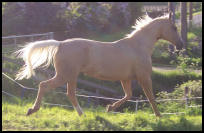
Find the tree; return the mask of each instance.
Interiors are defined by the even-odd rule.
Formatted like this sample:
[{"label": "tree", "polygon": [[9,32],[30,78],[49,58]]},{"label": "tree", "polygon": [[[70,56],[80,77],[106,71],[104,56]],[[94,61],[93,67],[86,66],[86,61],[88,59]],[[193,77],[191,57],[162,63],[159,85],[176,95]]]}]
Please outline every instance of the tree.
[{"label": "tree", "polygon": [[[172,21],[175,25],[175,2],[168,2],[168,7],[170,13],[171,11],[173,16],[172,17]],[[171,44],[169,44],[170,55],[172,55],[172,53],[174,50],[174,46]]]},{"label": "tree", "polygon": [[189,20],[192,20],[192,12],[193,14],[192,9],[193,7],[192,2],[189,2]]},{"label": "tree", "polygon": [[173,16],[172,17],[172,22],[175,23],[175,9],[176,3],[174,2],[168,2],[168,7],[170,13],[171,11]]},{"label": "tree", "polygon": [[193,7],[192,2],[189,2],[189,22],[190,28],[192,25],[192,9]]},{"label": "tree", "polygon": [[181,20],[180,18],[181,22],[181,36],[183,40],[184,43],[184,47],[187,51],[187,3],[186,2],[182,2],[180,3],[181,7]]},{"label": "tree", "polygon": [[57,12],[59,7],[58,6],[53,4],[50,2],[27,2],[29,3],[25,3],[25,11],[24,20],[27,28],[26,31],[28,33],[37,33],[48,32],[53,31],[57,29],[56,27],[58,22],[60,21],[56,19],[57,15]]},{"label": "tree", "polygon": [[128,9],[130,13],[130,20],[129,20],[131,25],[135,24],[135,20],[140,16],[142,15],[142,7],[143,3],[141,2],[129,2],[128,5]]},{"label": "tree", "polygon": [[26,27],[25,26],[23,19],[24,12],[18,2],[5,2],[7,3],[3,3],[2,8],[2,32],[3,36],[20,34],[22,30]]},{"label": "tree", "polygon": [[113,25],[113,26],[117,28],[114,28],[118,30],[118,27],[124,27],[125,25],[125,18],[123,13],[120,7],[120,4],[122,3],[117,2],[115,3],[113,3],[112,6],[110,13],[111,14],[110,17],[110,21]]}]

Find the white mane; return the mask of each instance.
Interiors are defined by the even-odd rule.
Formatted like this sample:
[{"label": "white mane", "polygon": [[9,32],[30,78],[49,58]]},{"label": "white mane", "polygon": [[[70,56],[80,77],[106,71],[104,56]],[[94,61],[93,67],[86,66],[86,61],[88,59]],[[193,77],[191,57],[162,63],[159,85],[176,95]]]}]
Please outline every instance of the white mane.
[{"label": "white mane", "polygon": [[126,35],[127,38],[131,38],[135,33],[141,30],[149,24],[154,20],[159,19],[167,19],[168,18],[168,14],[165,14],[165,15],[158,17],[154,19],[153,19],[147,15],[145,15],[137,19],[135,25],[131,27],[133,28],[135,29],[131,32],[131,33]]}]

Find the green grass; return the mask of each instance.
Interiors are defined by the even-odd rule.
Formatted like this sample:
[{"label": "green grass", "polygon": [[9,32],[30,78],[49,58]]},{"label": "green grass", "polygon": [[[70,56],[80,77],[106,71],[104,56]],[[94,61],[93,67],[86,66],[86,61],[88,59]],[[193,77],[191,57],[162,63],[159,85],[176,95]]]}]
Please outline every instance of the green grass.
[{"label": "green grass", "polygon": [[152,77],[153,87],[156,93],[160,91],[166,91],[170,92],[173,91],[174,87],[178,84],[182,84],[182,83],[187,81],[190,80],[197,80],[202,79],[202,73],[188,72],[190,73],[184,73],[180,70],[176,69],[175,70],[163,71],[163,72],[158,70],[154,70],[152,74]]},{"label": "green grass", "polygon": [[202,115],[164,115],[161,119],[157,118],[149,112],[139,111],[137,113],[115,114],[111,113],[101,112],[105,108],[88,109],[84,109],[85,115],[80,118],[75,111],[71,109],[67,109],[59,107],[42,107],[39,111],[35,113],[30,116],[25,116],[28,108],[32,106],[31,103],[25,103],[21,104],[5,102],[3,100],[2,105],[2,130],[5,131],[11,130],[20,131],[24,130],[31,131],[44,131],[48,130],[53,131],[64,131],[62,130],[71,131],[85,131],[89,130],[96,131],[116,131],[121,130],[128,131],[156,131],[167,130],[193,131],[197,130],[198,131],[202,131]]},{"label": "green grass", "polygon": [[197,15],[202,13],[202,11],[199,11],[192,14],[194,15],[192,16]]}]

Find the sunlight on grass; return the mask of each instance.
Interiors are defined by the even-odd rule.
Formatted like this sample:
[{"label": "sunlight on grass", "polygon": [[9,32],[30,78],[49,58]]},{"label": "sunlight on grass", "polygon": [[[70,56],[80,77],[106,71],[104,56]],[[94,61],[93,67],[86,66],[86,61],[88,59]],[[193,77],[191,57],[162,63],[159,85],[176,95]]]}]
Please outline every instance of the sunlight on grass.
[{"label": "sunlight on grass", "polygon": [[68,109],[57,107],[42,107],[39,111],[35,113],[30,116],[25,116],[26,111],[32,104],[19,105],[15,104],[11,104],[3,102],[2,111],[2,130],[39,130],[43,131],[48,130],[61,131],[59,130],[70,131],[87,131],[91,130],[98,131],[123,131],[121,130],[129,131],[127,130],[134,131],[138,131],[161,130],[202,130],[202,116],[190,116],[186,115],[180,116],[173,115],[169,116],[164,116],[160,119],[155,117],[154,115],[151,115],[147,112],[142,111],[138,111],[137,114],[133,113],[121,114],[114,114],[110,113],[102,112],[101,108],[95,109],[84,109],[85,116],[84,114],[81,118],[77,115],[76,111]]}]

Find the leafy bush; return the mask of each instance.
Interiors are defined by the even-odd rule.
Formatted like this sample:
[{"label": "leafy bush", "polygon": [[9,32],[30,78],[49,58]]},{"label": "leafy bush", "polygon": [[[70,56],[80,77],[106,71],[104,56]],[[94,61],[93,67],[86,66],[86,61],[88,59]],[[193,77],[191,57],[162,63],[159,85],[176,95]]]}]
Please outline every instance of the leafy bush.
[{"label": "leafy bush", "polygon": [[[202,81],[200,80],[191,80],[189,81],[184,83],[176,86],[174,91],[170,93],[166,92],[167,91],[162,91],[157,94],[157,99],[180,99],[184,98],[185,92],[185,87],[188,87],[189,89],[188,98],[197,97],[202,97]],[[185,109],[185,101],[183,100],[179,101],[166,101],[164,105],[164,102],[159,103],[158,106],[161,111],[168,111],[173,112],[177,111],[177,112]],[[190,100],[188,104],[190,105],[194,105],[194,104],[198,105],[202,104],[202,100],[200,99],[192,99],[194,100]],[[195,111],[191,111],[191,114],[195,113],[199,113],[194,110]]]},{"label": "leafy bush", "polygon": [[116,3],[112,2],[68,2],[64,3],[56,2],[44,2],[38,3],[34,2],[28,3],[20,2],[16,2],[10,3],[4,2],[2,9],[3,13],[2,16],[2,32],[4,35],[17,34],[40,33],[45,32],[55,32],[56,39],[67,39],[67,37],[83,37],[91,33],[93,34],[99,32],[106,33],[115,31],[125,27],[128,27],[135,23],[135,19],[141,15],[141,3],[117,2]]},{"label": "leafy bush", "polygon": [[170,43],[167,41],[163,40],[159,40],[155,45],[155,47],[153,51],[152,57],[152,61],[155,63],[165,64],[169,64],[172,59],[173,61],[174,57],[175,56],[170,56],[170,54],[168,48],[168,47]]},{"label": "leafy bush", "polygon": [[191,80],[189,81],[184,83],[176,87],[175,90],[176,91],[180,90],[183,91],[185,90],[185,87],[187,87],[191,90],[189,90],[189,95],[187,96],[192,97],[202,97],[202,81],[200,80]]},{"label": "leafy bush", "polygon": [[185,74],[186,73],[190,71],[188,70],[189,68],[196,69],[201,68],[202,66],[202,58],[192,58],[188,56],[185,57],[181,56],[177,56],[177,59],[175,61],[171,61],[172,64],[176,64],[178,68],[181,68]]}]

